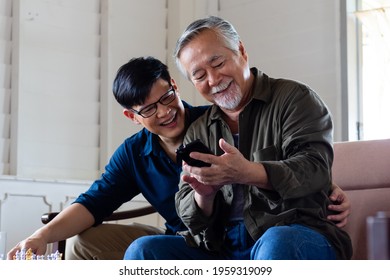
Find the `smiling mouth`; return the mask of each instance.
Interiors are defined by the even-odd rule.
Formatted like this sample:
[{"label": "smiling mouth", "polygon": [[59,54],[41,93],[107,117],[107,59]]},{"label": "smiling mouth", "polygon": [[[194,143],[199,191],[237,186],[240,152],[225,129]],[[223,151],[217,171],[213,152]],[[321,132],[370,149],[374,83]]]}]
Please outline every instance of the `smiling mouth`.
[{"label": "smiling mouth", "polygon": [[177,113],[175,113],[170,119],[162,123],[161,122],[161,126],[167,126],[171,124],[175,121],[177,117]]},{"label": "smiling mouth", "polygon": [[229,88],[230,85],[232,81],[230,81],[225,83],[224,83],[212,88],[211,93],[212,95],[219,94]]}]

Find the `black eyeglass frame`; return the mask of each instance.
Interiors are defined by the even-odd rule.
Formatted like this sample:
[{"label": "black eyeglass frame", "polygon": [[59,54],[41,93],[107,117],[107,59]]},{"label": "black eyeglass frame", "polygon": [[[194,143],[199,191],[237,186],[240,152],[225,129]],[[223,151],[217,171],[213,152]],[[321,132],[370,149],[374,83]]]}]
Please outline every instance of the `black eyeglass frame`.
[{"label": "black eyeglass frame", "polygon": [[[176,98],[176,92],[173,86],[171,85],[168,91],[161,96],[159,100],[146,106],[140,110],[138,111],[132,108],[130,108],[131,111],[139,115],[144,118],[148,118],[154,115],[157,111],[157,104],[159,103],[163,105],[167,105],[173,102]],[[148,109],[152,108],[154,109],[153,113],[146,115],[141,111],[144,111],[145,109],[150,110]],[[173,91],[172,99],[167,102],[163,102],[164,98],[165,98],[170,95]]]}]

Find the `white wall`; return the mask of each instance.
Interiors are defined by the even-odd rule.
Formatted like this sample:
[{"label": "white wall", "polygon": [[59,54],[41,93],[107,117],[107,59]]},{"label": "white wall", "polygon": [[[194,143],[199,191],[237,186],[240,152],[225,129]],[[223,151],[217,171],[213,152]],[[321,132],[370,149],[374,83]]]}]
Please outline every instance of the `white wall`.
[{"label": "white wall", "polygon": [[[212,15],[220,16],[230,21],[236,28],[248,52],[251,65],[256,67],[270,76],[294,79],[307,84],[315,90],[325,102],[333,115],[334,127],[334,141],[346,140],[343,136],[343,129],[347,129],[347,121],[343,123],[342,104],[341,42],[340,37],[346,35],[340,31],[340,24],[341,0],[301,0],[297,1],[285,0],[210,0],[186,1],[186,5],[183,5],[183,1],[177,0],[169,10],[170,17],[179,22],[181,30],[170,26],[169,35],[174,42],[187,25],[196,18]],[[195,104],[204,104],[203,100],[186,80],[181,79],[179,84],[185,92],[191,92],[192,95],[184,98]],[[178,12],[181,16],[179,20],[175,16]],[[173,51],[174,43],[168,49]]]},{"label": "white wall", "polygon": [[272,77],[290,78],[304,82],[314,89],[322,98],[328,106],[333,115],[335,126],[335,140],[341,140],[341,87],[340,64],[340,25],[339,21],[340,1],[336,0],[301,0],[297,1],[285,0],[247,0],[241,1],[221,0],[219,15],[231,21],[237,30],[248,51],[250,63]]}]

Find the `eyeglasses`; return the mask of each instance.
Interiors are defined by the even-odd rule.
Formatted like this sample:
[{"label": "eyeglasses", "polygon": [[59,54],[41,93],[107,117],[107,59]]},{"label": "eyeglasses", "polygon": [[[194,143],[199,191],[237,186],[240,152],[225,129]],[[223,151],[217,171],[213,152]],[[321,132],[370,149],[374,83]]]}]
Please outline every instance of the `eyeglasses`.
[{"label": "eyeglasses", "polygon": [[130,110],[144,118],[148,118],[155,114],[157,111],[157,104],[160,103],[164,105],[167,105],[174,101],[176,97],[175,89],[174,89],[172,85],[169,90],[164,94],[161,97],[158,101],[148,105],[139,111],[133,110],[135,109],[130,109]]}]

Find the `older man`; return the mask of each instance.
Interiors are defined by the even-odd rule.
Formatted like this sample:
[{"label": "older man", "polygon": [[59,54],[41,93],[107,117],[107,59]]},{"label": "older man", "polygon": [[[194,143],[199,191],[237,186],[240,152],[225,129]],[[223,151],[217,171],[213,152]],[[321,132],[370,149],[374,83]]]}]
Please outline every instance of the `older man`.
[{"label": "older man", "polygon": [[192,152],[191,157],[209,163],[211,167],[198,167],[184,164],[178,192],[176,196],[176,208],[188,231],[183,233],[189,246],[183,246],[183,237],[148,237],[137,240],[127,250],[125,258],[134,259],[300,259],[350,259],[353,252],[349,235],[327,219],[329,201],[328,196],[331,190],[331,167],[333,159],[332,138],[332,119],[327,107],[316,93],[304,84],[289,80],[271,78],[255,68],[250,68],[248,54],[235,29],[229,22],[217,17],[208,17],[191,23],[178,41],[175,54],[178,67],[204,98],[214,104],[208,111],[190,126],[184,139],[185,144],[197,139],[202,140],[215,155]]}]

